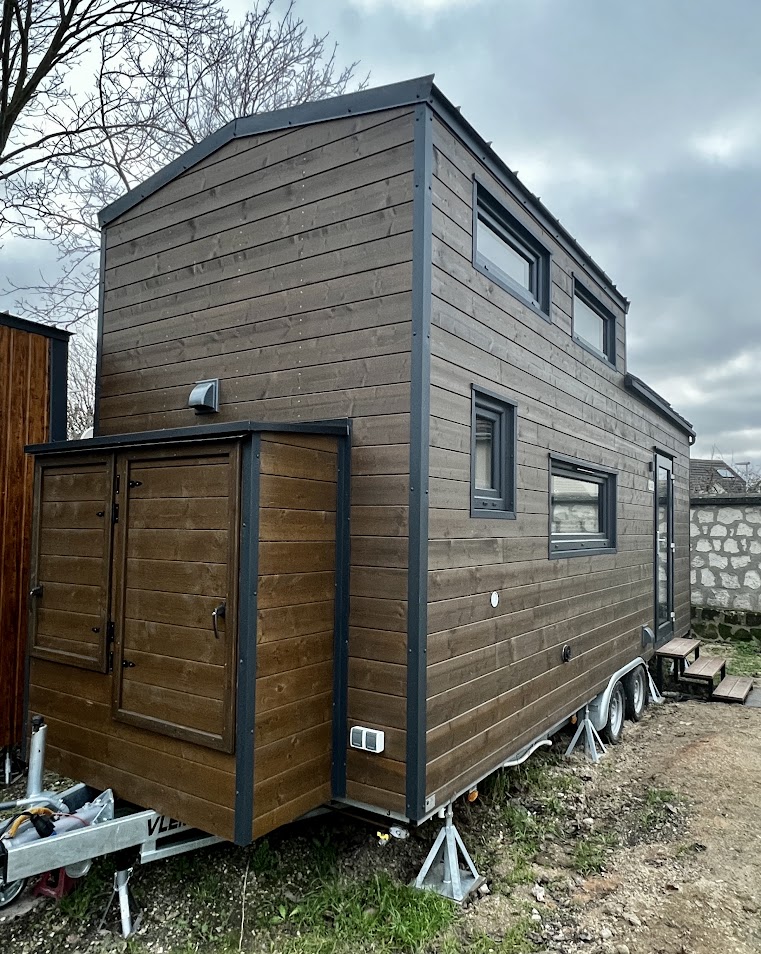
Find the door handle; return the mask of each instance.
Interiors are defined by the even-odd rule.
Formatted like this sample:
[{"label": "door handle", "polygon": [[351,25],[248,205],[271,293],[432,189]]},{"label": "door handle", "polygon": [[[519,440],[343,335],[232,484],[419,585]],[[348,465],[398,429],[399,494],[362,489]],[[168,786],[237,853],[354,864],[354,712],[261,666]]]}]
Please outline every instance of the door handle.
[{"label": "door handle", "polygon": [[226,614],[226,603],[224,601],[216,607],[212,613],[212,620],[215,639],[219,639],[219,635],[217,623],[219,619],[224,619]]},{"label": "door handle", "polygon": [[30,590],[29,595],[30,598],[38,597],[42,597],[43,593],[43,584],[37,584]]}]

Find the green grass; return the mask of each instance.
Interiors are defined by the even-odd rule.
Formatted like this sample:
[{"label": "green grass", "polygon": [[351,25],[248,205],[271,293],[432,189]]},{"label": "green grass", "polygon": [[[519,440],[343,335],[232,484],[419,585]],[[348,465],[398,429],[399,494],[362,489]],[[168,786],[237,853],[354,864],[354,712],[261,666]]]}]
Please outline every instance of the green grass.
[{"label": "green grass", "polygon": [[605,870],[607,859],[611,849],[617,845],[617,840],[612,834],[598,833],[586,836],[577,841],[573,855],[574,866],[579,873],[586,876],[600,873]]},{"label": "green grass", "polygon": [[537,951],[537,946],[529,939],[529,933],[535,927],[529,917],[523,917],[509,928],[500,941],[491,938],[487,935],[481,934],[471,938],[463,949],[468,954],[527,954]]},{"label": "green grass", "polygon": [[707,655],[723,657],[727,659],[727,674],[735,676],[747,676],[754,677],[761,676],[761,654],[753,643],[726,641],[728,642],[704,642],[703,647]]},{"label": "green grass", "polygon": [[337,879],[323,885],[305,898],[301,904],[285,908],[283,926],[286,922],[292,934],[279,939],[275,949],[286,954],[335,954],[354,951],[361,945],[377,952],[419,951],[428,945],[456,919],[457,909],[452,903],[434,893],[416,891],[393,880],[384,873],[362,883]]}]

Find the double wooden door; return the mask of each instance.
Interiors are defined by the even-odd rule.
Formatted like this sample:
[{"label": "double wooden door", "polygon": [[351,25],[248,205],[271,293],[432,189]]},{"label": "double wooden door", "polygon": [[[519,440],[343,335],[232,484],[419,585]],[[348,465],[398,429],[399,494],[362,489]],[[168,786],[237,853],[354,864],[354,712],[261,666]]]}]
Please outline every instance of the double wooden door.
[{"label": "double wooden door", "polygon": [[240,463],[237,443],[215,443],[86,455],[72,454],[38,463],[35,541],[33,553],[31,612],[31,650],[34,655],[63,664],[97,670],[112,678],[112,711],[115,719],[229,752],[233,747],[236,642],[238,508]]}]

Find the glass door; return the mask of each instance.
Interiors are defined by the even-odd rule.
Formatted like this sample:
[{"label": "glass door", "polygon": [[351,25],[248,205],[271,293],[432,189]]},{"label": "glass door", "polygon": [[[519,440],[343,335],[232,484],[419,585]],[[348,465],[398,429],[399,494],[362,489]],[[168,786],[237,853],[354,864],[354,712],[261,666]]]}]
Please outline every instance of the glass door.
[{"label": "glass door", "polygon": [[674,592],[673,571],[674,567],[673,496],[673,463],[671,459],[656,453],[655,458],[655,527],[654,556],[655,608],[655,623],[656,641],[658,646],[674,636]]}]

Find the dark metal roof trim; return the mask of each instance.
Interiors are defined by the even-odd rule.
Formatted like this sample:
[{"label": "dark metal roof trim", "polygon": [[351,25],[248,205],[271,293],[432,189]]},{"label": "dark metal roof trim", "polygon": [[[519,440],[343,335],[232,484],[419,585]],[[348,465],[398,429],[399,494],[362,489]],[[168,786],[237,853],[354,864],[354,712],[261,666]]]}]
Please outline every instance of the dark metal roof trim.
[{"label": "dark metal roof trim", "polygon": [[628,372],[624,379],[625,388],[656,410],[694,440],[696,433],[691,423],[675,411],[667,401],[640,379]]},{"label": "dark metal roof trim", "polygon": [[433,75],[398,83],[369,89],[234,120],[158,171],[143,183],[103,209],[98,217],[101,228],[234,139],[346,117],[380,111],[429,100],[433,86]]},{"label": "dark metal roof trim", "polygon": [[434,84],[434,74],[426,76],[265,113],[237,119],[229,123],[157,172],[143,183],[99,212],[99,224],[105,226],[233,139],[326,121],[427,102],[438,116],[458,135],[497,179],[522,203],[531,210],[541,224],[591,271],[605,290],[627,311],[630,303],[618,290],[610,278],[560,222],[520,180],[460,112]]},{"label": "dark metal roof trim", "polygon": [[70,338],[73,332],[67,330],[21,318],[12,315],[6,312],[0,312],[0,325],[55,339],[66,341]]},{"label": "dark metal roof trim", "polygon": [[40,455],[62,453],[95,451],[127,446],[175,443],[203,439],[244,436],[255,432],[333,434],[344,436],[350,433],[351,423],[347,418],[326,421],[282,423],[246,421],[166,429],[154,431],[131,433],[43,444],[29,445],[25,448],[26,453]]}]

